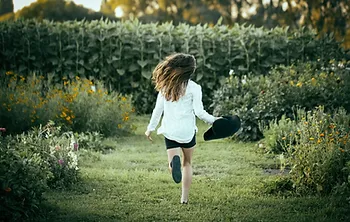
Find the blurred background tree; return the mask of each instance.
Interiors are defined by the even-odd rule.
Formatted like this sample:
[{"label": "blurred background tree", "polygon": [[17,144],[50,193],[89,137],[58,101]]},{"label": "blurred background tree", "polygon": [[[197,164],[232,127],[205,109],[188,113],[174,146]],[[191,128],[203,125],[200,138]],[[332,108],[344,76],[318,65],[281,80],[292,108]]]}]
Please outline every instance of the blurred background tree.
[{"label": "blurred background tree", "polygon": [[244,24],[252,24],[259,27],[273,28],[277,26],[289,26],[291,29],[306,26],[314,29],[320,34],[333,32],[338,40],[345,37],[348,45],[350,47],[350,11],[350,0],[158,0],[102,0],[101,5],[101,12],[109,15],[118,14],[118,17],[127,18],[131,15],[138,18],[143,22],[160,22],[171,21],[175,24],[182,22],[193,24],[204,23],[215,24],[221,16],[223,19],[223,24],[231,25],[235,23]]},{"label": "blurred background tree", "polygon": [[13,19],[14,13],[14,9],[13,0],[0,0],[0,21],[3,20]]},{"label": "blurred background tree", "polygon": [[11,0],[0,0],[0,16],[4,15],[8,13],[13,13],[14,8],[13,1]]},{"label": "blurred background tree", "polygon": [[[22,9],[15,13],[15,18],[31,19],[34,18],[40,20],[46,19],[54,21],[81,20],[85,19],[86,20],[94,20],[104,18],[108,18],[112,20],[117,20],[116,16],[108,16],[90,9],[88,9],[80,5],[76,5],[73,1],[57,0],[37,0],[37,1]],[[0,0],[0,2],[3,1],[5,0]]]},{"label": "blurred background tree", "polygon": [[[192,24],[206,23],[210,25],[215,25],[221,16],[222,18],[222,24],[231,25],[236,23],[241,24],[251,24],[258,27],[273,28],[277,26],[288,26],[292,29],[304,26],[315,29],[319,35],[332,32],[338,40],[345,38],[345,45],[350,49],[350,0],[90,0],[93,1],[101,1],[100,11],[96,12],[75,4],[74,1],[62,0],[37,0],[36,2],[27,7],[17,12],[15,18],[29,18],[48,19],[56,21],[73,20],[92,20],[107,17],[114,20],[118,18],[123,19],[128,19],[134,16],[144,23],[151,22],[163,22],[172,21],[175,25],[181,22]],[[12,0],[0,0],[0,15],[7,15],[6,19],[13,18],[13,4]]]}]

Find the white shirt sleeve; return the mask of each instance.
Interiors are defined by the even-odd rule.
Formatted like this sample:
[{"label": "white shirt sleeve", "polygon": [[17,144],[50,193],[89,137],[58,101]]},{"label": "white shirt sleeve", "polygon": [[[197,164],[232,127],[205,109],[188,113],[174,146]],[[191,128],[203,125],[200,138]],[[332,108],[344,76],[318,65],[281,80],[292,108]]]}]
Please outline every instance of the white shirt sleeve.
[{"label": "white shirt sleeve", "polygon": [[215,117],[209,114],[204,110],[202,100],[202,92],[200,84],[199,86],[198,84],[193,93],[193,109],[196,116],[205,122],[209,124],[213,124],[214,120],[215,122]]},{"label": "white shirt sleeve", "polygon": [[156,104],[154,109],[153,110],[149,125],[148,124],[147,130],[150,131],[154,131],[159,123],[159,122],[164,110],[164,96],[159,92],[157,96]]}]

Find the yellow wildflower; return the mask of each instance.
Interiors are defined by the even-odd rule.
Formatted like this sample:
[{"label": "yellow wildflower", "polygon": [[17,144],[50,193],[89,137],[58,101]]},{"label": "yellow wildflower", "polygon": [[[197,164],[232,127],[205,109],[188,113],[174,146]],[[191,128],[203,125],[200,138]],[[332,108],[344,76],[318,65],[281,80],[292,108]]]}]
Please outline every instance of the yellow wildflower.
[{"label": "yellow wildflower", "polygon": [[299,82],[295,85],[298,87],[302,87],[303,83],[302,85],[302,82]]},{"label": "yellow wildflower", "polygon": [[312,137],[310,137],[309,140],[312,141],[315,139]]},{"label": "yellow wildflower", "polygon": [[282,137],[282,140],[286,140],[286,137]]},{"label": "yellow wildflower", "polygon": [[126,97],[123,96],[121,99],[122,101],[126,101],[127,100]]},{"label": "yellow wildflower", "polygon": [[311,79],[311,83],[314,87],[316,84],[316,79],[314,78]]},{"label": "yellow wildflower", "polygon": [[61,116],[62,117],[66,117],[67,115],[63,110]]}]

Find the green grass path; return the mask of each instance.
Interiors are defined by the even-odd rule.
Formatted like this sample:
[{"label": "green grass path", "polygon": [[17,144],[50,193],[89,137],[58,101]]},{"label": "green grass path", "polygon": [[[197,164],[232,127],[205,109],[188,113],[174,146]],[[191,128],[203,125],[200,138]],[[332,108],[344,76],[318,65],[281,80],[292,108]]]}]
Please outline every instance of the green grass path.
[{"label": "green grass path", "polygon": [[255,144],[234,143],[224,140],[204,142],[202,136],[208,126],[199,121],[199,132],[197,136],[197,146],[194,154],[193,165],[194,176],[188,205],[180,205],[181,186],[173,182],[167,167],[167,158],[162,136],[153,135],[154,143],[148,142],[143,135],[148,119],[144,117],[138,117],[137,121],[138,129],[134,135],[115,140],[109,139],[108,143],[115,147],[115,150],[102,156],[100,161],[86,160],[81,163],[81,170],[82,182],[77,185],[70,191],[52,191],[45,194],[49,206],[44,221],[198,221],[325,221],[350,221],[346,218],[349,214],[346,207],[336,207],[330,202],[328,197],[292,197],[270,196],[263,194],[259,188],[264,181],[273,180],[275,176],[270,176],[263,173],[262,166],[273,165],[273,161],[267,159],[262,155],[255,153]]}]

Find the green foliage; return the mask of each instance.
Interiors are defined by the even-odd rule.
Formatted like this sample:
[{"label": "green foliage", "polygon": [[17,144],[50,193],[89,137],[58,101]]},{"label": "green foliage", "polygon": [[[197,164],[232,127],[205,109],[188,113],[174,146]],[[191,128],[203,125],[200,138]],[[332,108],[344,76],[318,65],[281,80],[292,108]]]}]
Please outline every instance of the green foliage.
[{"label": "green foliage", "polygon": [[0,219],[17,221],[25,218],[32,217],[40,210],[40,205],[43,199],[41,194],[49,188],[68,188],[76,182],[78,178],[78,157],[74,148],[74,138],[72,134],[66,133],[62,134],[59,127],[55,127],[52,122],[47,125],[22,134],[13,137],[9,136],[0,140],[0,201]]},{"label": "green foliage", "polygon": [[311,112],[298,112],[298,129],[300,133],[296,140],[296,144],[291,146],[287,149],[290,156],[289,163],[292,167],[291,172],[291,177],[295,187],[298,192],[309,192],[330,193],[335,186],[345,183],[349,185],[349,173],[346,169],[347,165],[350,160],[350,141],[349,137],[350,127],[350,117],[344,109],[337,110],[331,115],[325,113],[323,108],[321,107]]},{"label": "green foliage", "polygon": [[283,177],[278,177],[276,180],[265,183],[263,188],[265,193],[270,194],[280,194],[285,196],[287,194],[293,194],[294,189],[293,187],[293,183],[289,178]]},{"label": "green foliage", "polygon": [[78,161],[75,146],[76,140],[73,134],[69,132],[65,133],[61,133],[61,127],[56,127],[54,122],[49,122],[46,126],[32,129],[34,130],[18,135],[12,139],[12,143],[19,144],[24,144],[26,151],[41,156],[47,165],[52,175],[47,181],[47,183],[50,188],[67,188],[76,182],[78,177]]},{"label": "green foliage", "polygon": [[1,0],[0,3],[0,16],[10,13],[13,13],[14,8],[13,1],[14,0]]},{"label": "green foliage", "polygon": [[47,180],[52,176],[43,156],[33,152],[29,152],[26,148],[26,144],[20,143],[22,144],[15,143],[0,138],[0,221],[18,221],[28,217],[31,217],[38,212],[40,203],[43,199],[42,194],[47,188]]},{"label": "green foliage", "polygon": [[286,148],[291,145],[295,144],[296,140],[295,136],[296,136],[295,132],[297,132],[297,125],[295,121],[283,115],[280,120],[275,119],[269,122],[268,126],[264,126],[259,128],[263,131],[265,150],[268,153],[272,153],[277,154],[285,152],[287,152]]},{"label": "green foliage", "polygon": [[142,24],[137,20],[131,20],[123,22],[94,21],[90,22],[71,22],[55,23],[46,21],[38,22],[25,20],[21,21],[0,23],[0,69],[15,71],[25,76],[32,71],[40,70],[43,74],[55,73],[53,81],[58,82],[65,77],[69,80],[78,77],[101,80],[111,90],[115,90],[124,94],[134,94],[133,103],[138,113],[149,113],[155,105],[155,95],[150,79],[153,70],[160,60],[171,53],[178,52],[191,53],[197,58],[197,71],[192,79],[202,85],[203,91],[203,99],[206,107],[210,104],[213,92],[224,82],[230,69],[234,70],[239,77],[246,74],[260,75],[266,73],[273,67],[280,64],[289,65],[297,61],[314,61],[319,58],[323,62],[328,62],[330,58],[339,59],[344,57],[344,51],[331,35],[316,40],[314,32],[303,29],[292,31],[282,28],[268,30],[261,28],[238,26],[230,27],[218,24],[213,27],[206,25],[191,26],[186,24],[180,24],[176,26],[170,23],[158,24]]},{"label": "green foliage", "polygon": [[333,110],[339,107],[343,107],[350,112],[350,88],[348,87],[350,83],[350,77],[349,72],[345,67],[345,62],[339,62],[331,61],[330,64],[314,63],[302,63],[297,65],[287,66],[279,66],[271,70],[267,76],[244,76],[241,78],[237,76],[231,76],[221,88],[215,92],[213,105],[214,109],[214,114],[219,115],[236,114],[241,117],[242,123],[242,131],[237,137],[243,140],[257,140],[262,138],[261,128],[259,130],[259,122],[264,125],[268,125],[270,121],[281,118],[285,114],[287,118],[293,118],[294,114],[293,107],[300,107],[311,111],[315,106],[323,105],[326,110]]},{"label": "green foliage", "polygon": [[79,148],[87,150],[99,152],[104,151],[108,148],[103,143],[103,135],[97,132],[89,132],[85,133],[80,133],[76,135],[79,146]]},{"label": "green foliage", "polygon": [[34,19],[41,20],[46,19],[52,21],[56,21],[79,20],[77,21],[86,20],[88,21],[93,20],[98,20],[108,17],[109,19],[116,20],[116,18],[111,16],[106,16],[99,12],[94,11],[83,7],[84,6],[76,5],[73,1],[55,0],[39,0],[22,9],[16,13],[16,18],[27,19]]},{"label": "green foliage", "polygon": [[[291,169],[290,174],[290,180],[293,184],[293,190],[301,194],[310,193],[326,193],[335,192],[344,196],[349,191],[350,183],[350,173],[349,169],[350,155],[350,140],[349,136],[350,128],[350,117],[343,108],[338,109],[331,115],[325,112],[323,107],[318,107],[317,109],[307,112],[301,109],[297,110],[296,120],[287,120],[284,118],[273,124],[271,128],[264,132],[265,140],[270,142],[272,149],[284,152],[286,163]],[[286,126],[291,126],[288,130]]]},{"label": "green foliage", "polygon": [[64,78],[60,83],[54,84],[52,75],[47,77],[32,75],[26,78],[11,72],[1,73],[3,86],[0,90],[0,124],[7,129],[8,133],[16,133],[28,130],[35,126],[43,125],[52,120],[59,125],[63,126],[65,130],[71,130],[75,132],[99,132],[106,136],[115,135],[121,135],[130,132],[134,129],[131,120],[134,112],[134,108],[132,108],[130,99],[115,92],[108,93],[101,83],[98,82],[94,83],[90,80],[77,78],[71,81]]}]

